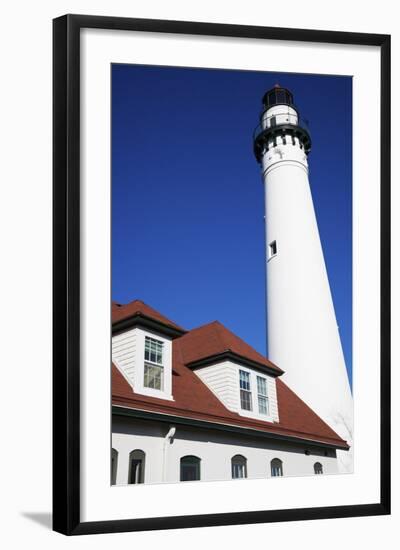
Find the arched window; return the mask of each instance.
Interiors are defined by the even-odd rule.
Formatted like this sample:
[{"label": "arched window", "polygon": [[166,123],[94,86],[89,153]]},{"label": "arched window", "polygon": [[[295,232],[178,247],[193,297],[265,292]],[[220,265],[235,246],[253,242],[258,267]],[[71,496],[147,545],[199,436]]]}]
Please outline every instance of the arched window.
[{"label": "arched window", "polygon": [[193,456],[183,456],[180,461],[180,481],[191,481],[200,480],[200,458]]},{"label": "arched window", "polygon": [[283,464],[281,460],[277,458],[274,458],[271,462],[271,475],[272,477],[276,477],[283,476]]},{"label": "arched window", "polygon": [[231,458],[232,475],[232,479],[236,479],[247,478],[247,460],[244,456],[240,455],[236,455]]},{"label": "arched window", "polygon": [[316,462],[314,465],[314,473],[317,474],[323,474],[323,467],[321,463],[320,462]]},{"label": "arched window", "polygon": [[129,484],[135,484],[144,483],[145,469],[145,453],[141,450],[138,449],[131,452],[129,456]]},{"label": "arched window", "polygon": [[112,448],[111,453],[111,485],[115,485],[116,483],[117,472],[118,458],[118,453],[116,449]]}]

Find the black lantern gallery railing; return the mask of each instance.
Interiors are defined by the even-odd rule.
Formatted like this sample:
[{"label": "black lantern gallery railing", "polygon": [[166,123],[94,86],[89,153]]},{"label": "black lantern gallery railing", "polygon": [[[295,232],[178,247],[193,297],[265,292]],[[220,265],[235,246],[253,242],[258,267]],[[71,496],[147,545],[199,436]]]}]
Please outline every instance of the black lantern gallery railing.
[{"label": "black lantern gallery railing", "polygon": [[[254,130],[253,135],[254,153],[258,162],[261,162],[262,154],[272,146],[276,146],[278,137],[282,138],[284,144],[289,143],[295,144],[295,137],[299,140],[301,147],[303,147],[306,154],[310,152],[312,143],[308,127],[309,125],[307,120],[302,118],[296,114],[290,112],[286,113],[276,113],[268,117],[262,117],[262,121]],[[297,120],[295,124],[292,123],[293,120]]]}]

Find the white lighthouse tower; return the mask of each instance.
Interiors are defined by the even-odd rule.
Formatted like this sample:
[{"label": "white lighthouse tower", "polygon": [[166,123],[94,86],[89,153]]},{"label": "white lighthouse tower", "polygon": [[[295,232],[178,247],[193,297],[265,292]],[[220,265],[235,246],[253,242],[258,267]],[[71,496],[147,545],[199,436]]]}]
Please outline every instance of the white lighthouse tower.
[{"label": "white lighthouse tower", "polygon": [[309,173],[307,158],[311,148],[311,141],[308,131],[300,124],[299,113],[293,102],[293,94],[288,90],[277,85],[264,95],[260,126],[255,134],[254,149],[257,160],[261,164],[265,191],[265,215],[267,262],[268,352],[270,358],[285,371],[284,379],[295,392],[351,446],[350,452],[338,451],[339,472],[351,472],[353,468],[352,450],[353,436],[353,403],[318,229],[308,177]]}]

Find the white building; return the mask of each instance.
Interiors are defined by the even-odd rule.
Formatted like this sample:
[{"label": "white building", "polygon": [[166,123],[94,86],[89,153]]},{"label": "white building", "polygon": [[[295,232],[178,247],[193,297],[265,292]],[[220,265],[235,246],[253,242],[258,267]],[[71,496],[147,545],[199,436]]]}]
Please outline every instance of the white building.
[{"label": "white building", "polygon": [[217,321],[189,331],[184,330],[141,301],[135,301],[125,305],[113,304],[113,331],[112,402],[113,406],[112,451],[112,482],[117,484],[175,482],[182,480],[224,480],[234,478],[324,474],[337,473],[337,449],[348,450],[348,445],[303,402],[280,378],[284,372]]},{"label": "white building", "polygon": [[[308,132],[301,126],[291,92],[276,86],[264,95],[260,127],[255,136],[254,151],[262,167],[266,206],[268,324],[269,352],[273,362],[263,356],[217,321],[189,331],[183,329],[138,299],[126,305],[113,303],[112,374],[112,433],[111,480],[114,484],[175,482],[191,480],[225,480],[234,478],[331,474],[352,470],[352,400],[309,187],[307,157],[312,144]],[[297,393],[285,384],[283,377]]]}]

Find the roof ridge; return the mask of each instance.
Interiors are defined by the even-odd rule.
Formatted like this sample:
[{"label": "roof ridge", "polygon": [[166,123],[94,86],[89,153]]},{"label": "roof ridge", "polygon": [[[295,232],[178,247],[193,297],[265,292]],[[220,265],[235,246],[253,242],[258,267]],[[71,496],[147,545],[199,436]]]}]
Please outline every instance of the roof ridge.
[{"label": "roof ridge", "polygon": [[149,308],[166,319],[169,323],[174,323],[172,324],[179,326],[181,329],[180,325],[173,320],[168,317],[163,313],[154,307],[150,305],[142,300],[138,299],[137,299],[133,301],[136,302],[138,302]]},{"label": "roof ridge", "polygon": [[[142,304],[147,306],[148,307],[152,307],[147,304],[145,304],[142,300],[138,299],[133,299],[135,300],[132,300],[126,304],[124,304],[124,306],[128,306],[136,302],[138,302]],[[152,309],[154,309],[153,307]]]},{"label": "roof ridge", "polygon": [[151,318],[166,326],[170,326],[178,330],[182,333],[186,332],[186,330],[173,320],[159,310],[139,299],[133,299],[129,303],[121,305],[121,307],[113,307],[113,323],[134,317],[134,316],[139,315],[144,318]]},{"label": "roof ridge", "polygon": [[215,321],[208,322],[206,323],[193,328],[194,329],[189,329],[186,334],[187,335],[196,331],[198,331],[208,326],[215,324],[219,324],[221,323],[217,320],[213,320]]},{"label": "roof ridge", "polygon": [[[193,337],[198,353],[193,354],[187,351],[183,352],[185,359],[185,363],[189,363],[196,362],[199,358],[212,357],[227,352],[235,354],[238,357],[246,358],[265,367],[273,368],[275,372],[283,373],[282,369],[269,360],[267,356],[261,353],[220,321],[216,320],[190,330],[186,334],[181,337],[183,346],[187,346]],[[209,353],[202,353],[198,348],[200,341],[203,340],[203,344]],[[206,344],[204,338],[210,343]]]}]

